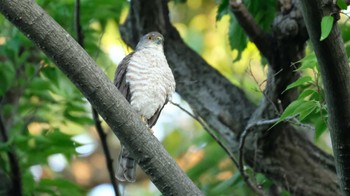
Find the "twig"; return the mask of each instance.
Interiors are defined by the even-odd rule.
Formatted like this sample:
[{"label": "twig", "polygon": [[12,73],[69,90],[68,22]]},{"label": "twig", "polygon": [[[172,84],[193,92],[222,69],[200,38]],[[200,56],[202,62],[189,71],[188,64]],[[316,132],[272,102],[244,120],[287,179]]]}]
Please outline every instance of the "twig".
[{"label": "twig", "polygon": [[230,151],[219,139],[211,130],[207,124],[199,117],[196,116],[192,114],[184,108],[178,104],[171,101],[168,101],[172,104],[180,109],[186,113],[194,119],[201,124],[201,125],[214,139],[228,155],[234,164],[238,169],[247,185],[255,192],[259,195],[264,195],[264,194],[260,187],[257,187],[254,183],[250,181],[249,177],[245,174],[243,170],[240,169],[240,165],[239,164],[232,153]]},{"label": "twig", "polygon": [[[115,175],[113,165],[113,160],[110,154],[110,151],[107,143],[107,139],[106,134],[102,126],[101,127],[101,122],[99,118],[98,112],[91,106],[92,110],[92,113],[98,135],[99,135],[103,150],[105,156],[106,164],[109,175],[110,180],[116,196],[120,196],[120,193],[118,187],[118,183],[115,178]],[[79,44],[84,48],[84,36],[81,25],[80,20],[80,0],[76,0],[75,9],[75,22],[77,34],[77,39]]]},{"label": "twig", "polygon": [[[10,146],[7,152],[7,155],[10,163],[11,175],[12,186],[10,190],[11,195],[17,196],[21,196],[23,195],[22,188],[22,176],[20,171],[20,167],[18,161],[17,155],[16,155],[15,151],[12,146]],[[9,142],[8,141],[7,131],[6,131],[1,113],[0,115],[0,132],[2,140],[5,143]],[[0,99],[1,101],[1,97]]]},{"label": "twig", "polygon": [[243,173],[244,178],[246,176],[247,176],[244,172],[243,165],[244,153],[243,153],[245,142],[246,137],[252,132],[254,127],[264,125],[270,125],[277,122],[280,118],[277,118],[269,120],[264,120],[253,122],[255,123],[248,124],[242,133],[240,138],[239,151],[239,168]]},{"label": "twig", "polygon": [[113,160],[110,154],[110,152],[109,148],[107,144],[107,136],[103,129],[102,125],[101,127],[101,122],[98,115],[98,113],[92,106],[92,111],[96,129],[101,141],[102,146],[105,156],[106,163],[110,179],[116,196],[119,196],[120,194],[118,187],[118,183],[116,180],[113,165]]},{"label": "twig", "polygon": [[271,42],[268,37],[268,36],[259,26],[252,15],[249,12],[246,6],[244,5],[242,0],[230,0],[229,2],[231,9],[232,13],[236,16],[237,21],[246,33],[252,42],[256,45],[259,50],[268,60],[272,59],[273,55],[271,52]]},{"label": "twig", "polygon": [[244,148],[245,140],[248,135],[252,132],[254,127],[264,125],[269,125],[277,122],[280,118],[276,118],[274,119],[268,120],[264,120],[253,122],[255,123],[248,124],[242,133],[240,138],[239,153],[239,164],[238,168],[244,180],[254,191],[260,195],[264,195],[264,194],[259,186],[252,182],[247,174],[245,173],[244,168],[244,163],[243,165],[244,157],[244,151],[243,153]]},{"label": "twig", "polygon": [[184,108],[178,104],[171,101],[169,101],[169,102],[183,111],[198,122],[213,138],[221,147],[228,155],[237,168],[238,168],[238,163],[234,156],[231,152],[220,140],[211,130],[207,124],[199,117],[194,115]]},{"label": "twig", "polygon": [[[251,182],[249,177],[246,173],[245,174],[243,160],[244,162],[244,148],[246,137],[253,131],[254,127],[273,124],[279,121],[280,119],[279,117],[273,119],[256,121],[252,123],[248,124],[242,133],[240,138],[239,153],[239,162],[238,167],[243,178],[249,186],[255,190],[260,192],[262,193],[258,186]],[[306,125],[302,123],[300,123],[295,117],[297,116],[289,116],[291,117],[287,117],[284,121],[288,121],[297,125],[298,126],[313,129],[310,125]]]},{"label": "twig", "polygon": [[84,35],[82,31],[82,28],[80,18],[80,0],[76,0],[75,9],[75,25],[77,36],[78,43],[80,44],[83,49],[84,47]]},{"label": "twig", "polygon": [[[267,80],[268,79],[263,80],[260,84],[254,75],[251,68],[251,64],[249,62],[249,73],[258,87],[259,88],[259,92],[261,92],[264,97],[270,102],[274,109],[277,113],[277,114],[281,114],[281,110],[278,109],[278,107],[265,92],[261,87],[265,82],[267,86],[268,85]],[[283,71],[283,68],[281,69],[275,73],[274,72],[273,77],[277,76],[277,75]]]}]

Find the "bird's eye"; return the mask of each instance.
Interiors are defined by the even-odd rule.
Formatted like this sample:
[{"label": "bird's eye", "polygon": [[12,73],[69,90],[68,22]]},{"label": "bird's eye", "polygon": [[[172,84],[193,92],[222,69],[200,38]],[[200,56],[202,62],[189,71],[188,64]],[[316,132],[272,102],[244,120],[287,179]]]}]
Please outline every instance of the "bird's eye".
[{"label": "bird's eye", "polygon": [[153,38],[150,36],[148,36],[148,40],[151,40]]}]

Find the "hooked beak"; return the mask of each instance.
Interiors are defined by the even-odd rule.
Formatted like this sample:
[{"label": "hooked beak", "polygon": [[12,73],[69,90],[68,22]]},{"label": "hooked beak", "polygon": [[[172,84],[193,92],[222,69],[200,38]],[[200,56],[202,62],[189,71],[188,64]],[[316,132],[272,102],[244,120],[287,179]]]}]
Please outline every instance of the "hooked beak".
[{"label": "hooked beak", "polygon": [[162,37],[157,37],[156,40],[156,42],[158,45],[162,43],[163,40]]}]

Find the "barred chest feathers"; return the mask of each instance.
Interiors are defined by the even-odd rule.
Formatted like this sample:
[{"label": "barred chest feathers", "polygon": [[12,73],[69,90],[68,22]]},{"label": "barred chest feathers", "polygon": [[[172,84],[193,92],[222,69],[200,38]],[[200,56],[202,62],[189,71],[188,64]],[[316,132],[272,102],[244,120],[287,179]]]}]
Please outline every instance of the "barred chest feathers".
[{"label": "barred chest feathers", "polygon": [[165,57],[163,51],[156,48],[151,49],[143,50],[138,51],[131,57],[130,62],[127,68],[126,77],[126,82],[129,83],[130,91],[131,95],[130,102],[131,106],[143,116],[147,119],[150,119],[155,113],[159,109],[163,106],[166,101],[170,99],[172,94],[175,90],[175,82],[174,77]]}]

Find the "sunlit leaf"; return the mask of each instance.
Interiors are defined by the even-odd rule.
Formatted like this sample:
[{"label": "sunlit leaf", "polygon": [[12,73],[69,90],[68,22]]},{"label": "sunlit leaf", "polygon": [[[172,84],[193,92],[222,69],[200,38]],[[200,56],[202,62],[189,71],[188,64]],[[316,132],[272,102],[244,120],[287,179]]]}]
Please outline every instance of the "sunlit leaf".
[{"label": "sunlit leaf", "polygon": [[318,94],[317,93],[315,90],[311,89],[307,89],[302,92],[300,94],[298,99],[303,99],[314,94]]},{"label": "sunlit leaf", "polygon": [[287,117],[292,116],[296,114],[295,110],[300,106],[300,104],[304,102],[303,100],[297,100],[293,102],[287,106],[287,107],[282,114],[280,118],[273,126],[274,126],[286,119]]},{"label": "sunlit leaf", "polygon": [[321,25],[321,34],[320,41],[322,41],[327,38],[330,33],[332,29],[334,20],[333,16],[325,16],[322,18]]},{"label": "sunlit leaf", "polygon": [[225,15],[229,13],[229,4],[228,0],[222,0],[220,6],[219,4],[216,17],[216,21],[222,20],[220,19]]},{"label": "sunlit leaf", "polygon": [[297,71],[306,70],[307,69],[311,69],[315,68],[316,64],[310,64],[312,63],[308,64],[302,64],[302,66],[301,66],[297,69],[295,70]]},{"label": "sunlit leaf", "polygon": [[309,76],[304,76],[300,78],[294,82],[288,85],[287,88],[282,92],[284,92],[292,88],[297,87],[306,83],[313,81],[311,77]]},{"label": "sunlit leaf", "polygon": [[299,120],[301,121],[310,115],[317,107],[317,102],[315,101],[307,101],[302,104],[297,108],[296,112],[299,112],[300,116],[299,114]]},{"label": "sunlit leaf", "polygon": [[315,123],[315,139],[318,140],[323,133],[327,130],[326,118],[319,118]]},{"label": "sunlit leaf", "polygon": [[343,0],[337,0],[337,4],[340,9],[345,10],[347,9],[347,5],[345,1]]},{"label": "sunlit leaf", "polygon": [[238,57],[234,60],[238,60],[241,58],[241,54],[246,47],[248,42],[248,39],[244,31],[237,21],[233,16],[230,17],[229,30],[229,40],[230,46],[232,50],[237,50],[238,52]]}]

